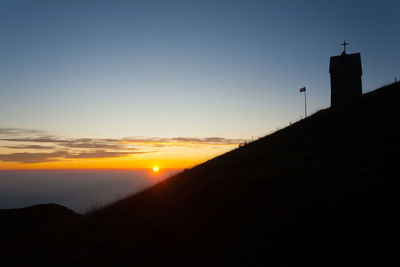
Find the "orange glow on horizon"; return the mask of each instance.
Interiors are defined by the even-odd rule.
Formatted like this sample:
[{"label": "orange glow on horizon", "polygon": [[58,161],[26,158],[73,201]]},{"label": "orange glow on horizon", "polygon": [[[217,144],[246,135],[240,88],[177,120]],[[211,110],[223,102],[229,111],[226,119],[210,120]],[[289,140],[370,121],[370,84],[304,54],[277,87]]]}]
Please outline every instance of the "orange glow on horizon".
[{"label": "orange glow on horizon", "polygon": [[52,161],[33,163],[23,163],[7,161],[0,161],[0,170],[17,170],[50,169],[111,169],[115,170],[122,169],[146,169],[156,173],[153,168],[157,165],[159,172],[163,169],[183,169],[193,167],[233,149],[237,145],[227,145],[223,146],[219,145],[207,145],[199,146],[195,144],[192,146],[175,146],[163,147],[156,151],[149,153],[127,155],[122,157],[106,158],[56,158]]}]

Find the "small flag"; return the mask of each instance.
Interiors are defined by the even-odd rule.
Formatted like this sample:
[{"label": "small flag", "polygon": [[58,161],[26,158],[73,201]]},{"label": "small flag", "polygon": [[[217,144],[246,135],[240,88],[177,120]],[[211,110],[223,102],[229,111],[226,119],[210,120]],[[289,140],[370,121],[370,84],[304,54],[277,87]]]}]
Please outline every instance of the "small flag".
[{"label": "small flag", "polygon": [[301,87],[299,91],[301,92],[305,92],[306,91],[306,87],[303,87],[302,89]]}]

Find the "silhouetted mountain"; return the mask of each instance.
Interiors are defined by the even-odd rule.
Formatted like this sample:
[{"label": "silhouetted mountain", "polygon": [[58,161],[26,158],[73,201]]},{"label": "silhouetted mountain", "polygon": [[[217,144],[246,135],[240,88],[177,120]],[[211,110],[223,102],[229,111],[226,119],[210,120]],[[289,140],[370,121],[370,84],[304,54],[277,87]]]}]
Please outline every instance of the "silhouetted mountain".
[{"label": "silhouetted mountain", "polygon": [[161,266],[180,265],[198,266],[270,264],[281,266],[300,265],[318,259],[324,260],[322,266],[339,264],[344,265],[346,256],[365,261],[379,255],[381,263],[397,254],[400,238],[398,213],[400,201],[399,165],[397,156],[400,150],[398,122],[400,114],[400,82],[372,92],[337,107],[319,111],[313,115],[288,127],[177,175],[136,195],[122,200],[69,224],[47,231],[20,244],[13,244],[3,251],[8,264],[24,264],[46,266],[134,266],[157,265]]},{"label": "silhouetted mountain", "polygon": [[16,209],[0,209],[0,249],[7,244],[10,240],[15,241],[21,239],[26,239],[27,235],[31,236],[37,233],[41,233],[46,229],[50,228],[70,220],[80,217],[80,215],[65,207],[55,204],[40,204],[38,205]]}]

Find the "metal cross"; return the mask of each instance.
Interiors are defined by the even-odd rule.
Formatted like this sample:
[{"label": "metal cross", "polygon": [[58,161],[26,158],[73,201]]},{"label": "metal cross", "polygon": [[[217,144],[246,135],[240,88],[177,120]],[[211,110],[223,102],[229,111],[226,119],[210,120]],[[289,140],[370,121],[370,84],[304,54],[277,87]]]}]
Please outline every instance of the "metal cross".
[{"label": "metal cross", "polygon": [[345,40],[343,43],[344,44],[340,44],[344,46],[344,51],[346,54],[346,45],[349,45],[349,42],[348,44]]}]

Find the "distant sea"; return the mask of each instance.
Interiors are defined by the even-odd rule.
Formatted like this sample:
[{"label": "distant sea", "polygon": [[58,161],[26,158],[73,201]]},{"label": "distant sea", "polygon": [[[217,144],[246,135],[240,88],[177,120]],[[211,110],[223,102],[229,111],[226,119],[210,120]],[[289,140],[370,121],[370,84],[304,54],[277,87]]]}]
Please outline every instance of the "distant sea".
[{"label": "distant sea", "polygon": [[165,171],[155,175],[151,172],[146,170],[21,170],[7,170],[5,171],[0,171],[0,209],[20,208],[42,203],[56,203],[67,207],[81,214],[86,212],[91,209],[105,205],[138,192],[180,171],[178,170]]}]

